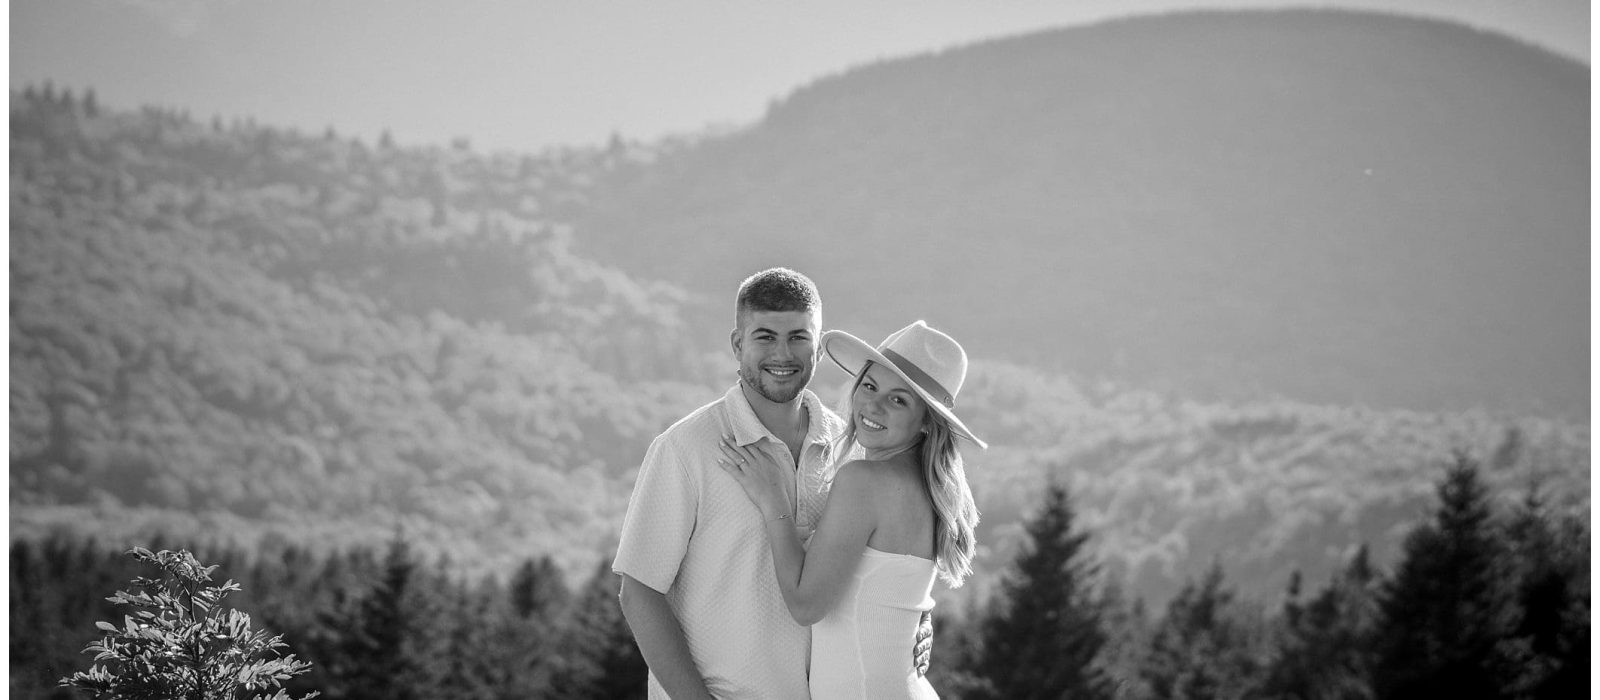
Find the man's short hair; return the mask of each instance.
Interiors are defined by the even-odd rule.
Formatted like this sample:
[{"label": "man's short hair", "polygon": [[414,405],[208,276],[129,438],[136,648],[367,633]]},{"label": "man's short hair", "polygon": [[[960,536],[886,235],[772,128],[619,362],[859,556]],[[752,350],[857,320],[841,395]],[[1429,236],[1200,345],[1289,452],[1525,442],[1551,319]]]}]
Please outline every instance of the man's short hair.
[{"label": "man's short hair", "polygon": [[735,324],[738,328],[746,311],[763,311],[776,312],[821,310],[820,296],[813,282],[803,274],[787,268],[777,267],[758,272],[745,279],[740,286],[736,297]]}]

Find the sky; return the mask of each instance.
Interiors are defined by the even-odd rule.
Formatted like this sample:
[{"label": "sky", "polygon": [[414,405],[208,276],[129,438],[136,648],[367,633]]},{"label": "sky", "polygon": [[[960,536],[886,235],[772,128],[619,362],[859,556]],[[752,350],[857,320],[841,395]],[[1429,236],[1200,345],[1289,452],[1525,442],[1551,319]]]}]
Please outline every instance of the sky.
[{"label": "sky", "polygon": [[1186,9],[1333,6],[1445,18],[1515,37],[1589,63],[1589,0],[1226,0],[808,0],[802,3],[723,0],[471,0],[11,0],[9,72],[13,89],[47,80],[78,92],[92,88],[102,104],[118,108],[158,105],[188,109],[197,119],[252,117],[265,124],[373,138],[386,129],[403,145],[440,144],[465,136],[475,149],[527,151],[602,143],[613,134],[642,141],[757,122],[771,102],[819,78],[879,60],[904,57],[989,39],[1128,16]]}]

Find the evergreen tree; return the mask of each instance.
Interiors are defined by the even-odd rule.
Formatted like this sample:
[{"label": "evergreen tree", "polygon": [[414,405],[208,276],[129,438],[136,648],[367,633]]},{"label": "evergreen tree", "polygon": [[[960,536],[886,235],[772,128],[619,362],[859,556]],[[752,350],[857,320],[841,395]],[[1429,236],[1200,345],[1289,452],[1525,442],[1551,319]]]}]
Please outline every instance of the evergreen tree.
[{"label": "evergreen tree", "polygon": [[1076,528],[1074,511],[1065,486],[1050,484],[1041,509],[1026,523],[1027,541],[1002,582],[1001,591],[983,625],[981,662],[975,672],[984,681],[975,696],[1012,699],[1073,697],[1087,699],[1112,697],[1114,687],[1100,664],[1100,654],[1108,639],[1104,626],[1104,606],[1097,594],[1098,567],[1084,547],[1090,536]]},{"label": "evergreen tree", "polygon": [[646,698],[647,667],[622,614],[618,597],[620,579],[610,571],[609,564],[603,559],[592,577],[579,593],[573,609],[564,626],[561,656],[551,686],[557,697],[573,700],[624,700]]},{"label": "evergreen tree", "polygon": [[1262,643],[1259,627],[1252,625],[1235,600],[1235,593],[1225,585],[1220,563],[1214,563],[1200,583],[1188,582],[1171,603],[1152,640],[1149,653],[1141,666],[1140,678],[1157,698],[1173,700],[1216,700],[1254,697],[1263,680],[1264,669]]},{"label": "evergreen tree", "polygon": [[959,698],[976,697],[987,681],[977,674],[981,667],[981,637],[984,605],[973,599],[966,610],[947,610],[941,606],[933,617],[934,632],[927,678],[932,685],[941,695]]},{"label": "evergreen tree", "polygon": [[1501,645],[1516,629],[1518,618],[1506,544],[1493,519],[1488,491],[1480,479],[1477,463],[1459,452],[1438,486],[1439,506],[1432,519],[1409,533],[1394,577],[1382,592],[1374,686],[1378,698],[1450,697],[1459,700],[1504,697],[1511,683],[1504,670],[1515,665]]},{"label": "evergreen tree", "polygon": [[554,618],[555,614],[564,608],[571,595],[567,588],[560,570],[549,556],[542,556],[537,561],[531,558],[524,561],[513,574],[509,586],[509,593],[512,609],[518,617],[523,619],[536,618],[548,621]]},{"label": "evergreen tree", "polygon": [[58,588],[45,570],[52,549],[49,545],[39,546],[24,540],[12,542],[9,563],[9,637],[11,641],[10,660],[10,688],[12,697],[28,689],[46,687],[62,675],[67,667],[60,663],[59,623],[49,605],[58,593]]},{"label": "evergreen tree", "polygon": [[1267,697],[1306,700],[1364,700],[1373,696],[1370,685],[1371,657],[1368,646],[1376,620],[1376,580],[1368,559],[1368,550],[1364,545],[1350,563],[1323,591],[1308,603],[1300,603],[1293,593],[1298,576],[1291,585],[1291,595],[1284,612],[1284,627],[1278,650],[1265,681],[1264,692]]},{"label": "evergreen tree", "polygon": [[1539,700],[1582,696],[1589,686],[1588,562],[1589,550],[1588,528],[1576,517],[1559,517],[1549,512],[1536,482],[1508,521],[1507,534],[1516,569],[1516,597],[1521,616],[1512,641],[1500,645],[1513,658],[1511,694]]},{"label": "evergreen tree", "polygon": [[454,589],[442,619],[446,621],[446,649],[443,655],[444,673],[438,696],[439,700],[468,700],[507,697],[502,691],[510,689],[510,671],[501,655],[505,649],[492,636],[496,613],[504,613],[503,606],[497,611],[498,592],[484,587],[474,590],[461,586]]},{"label": "evergreen tree", "polygon": [[1141,681],[1139,671],[1141,661],[1150,644],[1152,633],[1142,598],[1127,601],[1126,594],[1114,578],[1107,582],[1103,595],[1105,615],[1104,623],[1109,635],[1101,656],[1104,667],[1116,686],[1116,698],[1139,698],[1148,696],[1148,690]]},{"label": "evergreen tree", "polygon": [[389,545],[377,584],[356,602],[353,611],[339,615],[332,626],[340,632],[330,670],[339,682],[328,690],[328,697],[354,700],[419,700],[430,697],[426,690],[432,686],[434,659],[429,658],[424,634],[428,632],[416,587],[418,580],[418,566],[406,541],[398,536]]}]

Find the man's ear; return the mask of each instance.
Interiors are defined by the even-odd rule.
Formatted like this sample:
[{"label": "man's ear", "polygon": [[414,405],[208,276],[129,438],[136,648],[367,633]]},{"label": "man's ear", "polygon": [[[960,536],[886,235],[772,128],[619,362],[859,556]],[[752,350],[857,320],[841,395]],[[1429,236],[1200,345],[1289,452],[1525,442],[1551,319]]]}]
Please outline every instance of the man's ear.
[{"label": "man's ear", "polygon": [[739,328],[735,327],[730,333],[729,339],[733,354],[736,359],[740,356],[742,341],[742,335]]}]

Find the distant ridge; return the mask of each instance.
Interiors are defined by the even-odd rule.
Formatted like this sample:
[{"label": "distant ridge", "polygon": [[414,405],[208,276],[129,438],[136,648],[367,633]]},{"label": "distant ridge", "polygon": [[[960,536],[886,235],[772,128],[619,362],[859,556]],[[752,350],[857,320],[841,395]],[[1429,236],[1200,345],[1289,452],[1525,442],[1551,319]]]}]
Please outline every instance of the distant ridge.
[{"label": "distant ridge", "polygon": [[[174,108],[112,109],[47,85],[11,95],[10,531],[13,541],[94,534],[137,545],[163,535],[271,549],[287,544],[331,548],[382,543],[400,526],[430,556],[449,556],[466,574],[505,572],[526,554],[548,555],[570,575],[583,576],[611,552],[641,455],[662,427],[723,392],[732,377],[725,342],[726,289],[718,291],[712,332],[690,327],[691,296],[671,284],[641,281],[573,250],[571,216],[673,146],[482,156],[463,146],[400,147],[254,124],[197,121]],[[1071,484],[1111,579],[1157,606],[1209,565],[1221,564],[1246,596],[1276,595],[1294,571],[1320,581],[1363,545],[1383,567],[1428,505],[1439,464],[1459,451],[1481,459],[1499,499],[1536,495],[1553,511],[1589,520],[1589,426],[1529,416],[1368,409],[1279,400],[1215,402],[1011,363],[977,352],[960,400],[964,419],[993,446],[967,462],[982,519],[975,579],[940,602],[951,611],[985,599],[1020,540],[1020,524],[1048,480]],[[812,386],[836,406],[839,382],[824,368]]]},{"label": "distant ridge", "polygon": [[575,228],[579,249],[640,275],[673,281],[714,300],[698,318],[707,330],[725,325],[720,293],[758,265],[789,264],[813,274],[828,297],[829,324],[879,336],[917,317],[957,332],[976,353],[1130,382],[1199,397],[1248,398],[1279,395],[1312,402],[1442,410],[1477,408],[1588,420],[1588,68],[1511,38],[1448,22],[1333,10],[1174,13],[1043,32],[867,66],[796,89],[751,129],[694,147],[617,178]]}]

